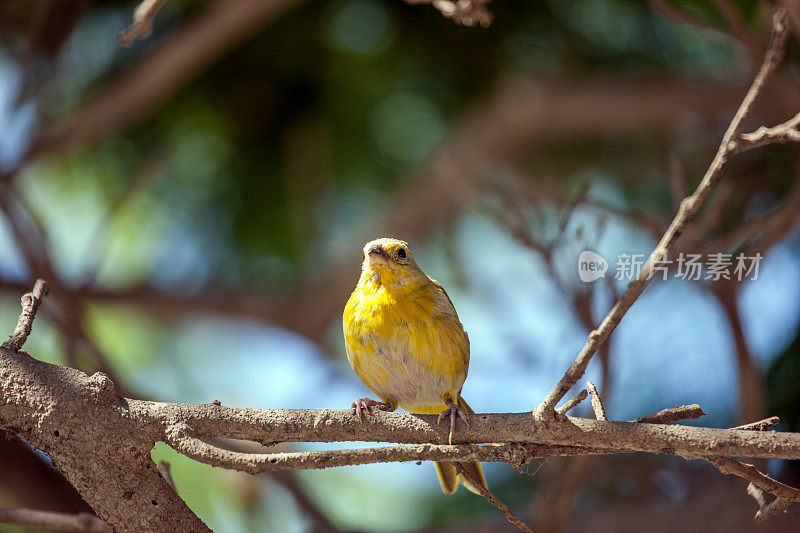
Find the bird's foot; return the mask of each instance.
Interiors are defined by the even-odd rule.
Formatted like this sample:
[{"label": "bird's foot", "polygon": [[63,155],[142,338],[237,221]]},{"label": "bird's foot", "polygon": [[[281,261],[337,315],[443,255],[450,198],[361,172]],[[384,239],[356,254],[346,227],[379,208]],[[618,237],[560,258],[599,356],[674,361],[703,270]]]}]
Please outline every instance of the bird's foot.
[{"label": "bird's foot", "polygon": [[363,421],[362,416],[362,409],[371,412],[371,407],[376,407],[381,410],[390,412],[395,410],[395,408],[389,404],[383,403],[373,399],[367,398],[362,398],[352,403],[351,407],[355,412],[359,419],[359,421]]},{"label": "bird's foot", "polygon": [[447,402],[448,408],[440,413],[437,419],[437,426],[445,418],[449,416],[450,420],[449,442],[452,446],[452,440],[456,426],[456,420],[460,418],[469,427],[468,421],[464,413],[455,403]]}]

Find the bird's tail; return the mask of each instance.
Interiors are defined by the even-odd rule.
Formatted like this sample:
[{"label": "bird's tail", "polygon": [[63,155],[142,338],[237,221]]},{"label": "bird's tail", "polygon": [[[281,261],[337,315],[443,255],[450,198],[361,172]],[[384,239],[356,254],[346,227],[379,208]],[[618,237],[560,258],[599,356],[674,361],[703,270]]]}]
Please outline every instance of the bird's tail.
[{"label": "bird's tail", "polygon": [[[436,469],[438,478],[444,493],[449,495],[455,493],[458,487],[459,480],[469,490],[474,493],[480,494],[480,488],[487,488],[487,484],[480,463],[461,463],[464,468],[469,475],[480,484],[479,488],[472,483],[458,474],[453,463],[447,462],[435,462]],[[475,413],[459,394],[457,402],[458,407],[466,414],[473,414]]]}]

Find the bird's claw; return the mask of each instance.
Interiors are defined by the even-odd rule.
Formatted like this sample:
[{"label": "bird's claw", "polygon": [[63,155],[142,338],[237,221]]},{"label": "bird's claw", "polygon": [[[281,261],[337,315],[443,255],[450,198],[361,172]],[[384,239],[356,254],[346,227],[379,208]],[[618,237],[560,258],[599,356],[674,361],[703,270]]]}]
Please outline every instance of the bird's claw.
[{"label": "bird's claw", "polygon": [[449,416],[450,420],[449,443],[451,445],[456,426],[457,419],[461,419],[469,427],[470,427],[466,416],[458,406],[452,403],[448,403],[449,408],[443,411],[438,415],[437,422],[437,427],[443,419]]},{"label": "bird's claw", "polygon": [[363,422],[362,411],[364,409],[371,413],[371,407],[377,407],[381,410],[388,411],[392,411],[391,406],[373,399],[367,398],[362,398],[352,403],[351,408],[354,409],[355,413],[358,417],[360,422]]}]

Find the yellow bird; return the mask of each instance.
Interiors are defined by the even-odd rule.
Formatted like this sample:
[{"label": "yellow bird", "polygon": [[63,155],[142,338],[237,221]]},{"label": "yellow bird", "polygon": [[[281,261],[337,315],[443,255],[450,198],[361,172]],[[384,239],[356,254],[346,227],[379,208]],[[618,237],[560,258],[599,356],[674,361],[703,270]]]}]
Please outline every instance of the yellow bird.
[{"label": "yellow bird", "polygon": [[[360,279],[346,305],[343,316],[343,328],[348,361],[361,380],[381,401],[363,397],[351,405],[361,420],[362,410],[374,407],[393,412],[398,406],[414,414],[439,414],[438,421],[449,417],[451,442],[457,419],[473,412],[460,394],[468,369],[470,355],[468,337],[444,288],[418,267],[406,242],[391,238],[382,238],[367,243],[363,250],[364,257]],[[480,493],[478,489],[466,480],[460,480],[453,463],[437,462],[436,469],[443,490],[447,495],[457,491],[459,480],[471,491]],[[485,488],[486,484],[480,463],[463,463],[468,473]]]}]

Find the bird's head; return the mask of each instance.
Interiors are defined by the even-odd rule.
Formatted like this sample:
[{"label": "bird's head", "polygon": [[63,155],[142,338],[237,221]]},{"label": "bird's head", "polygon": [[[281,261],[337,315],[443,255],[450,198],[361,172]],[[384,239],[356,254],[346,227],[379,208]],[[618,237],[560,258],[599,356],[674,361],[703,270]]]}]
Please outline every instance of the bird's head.
[{"label": "bird's head", "polygon": [[428,278],[415,262],[406,242],[392,238],[380,238],[367,243],[363,249],[364,257],[362,268],[362,276],[387,286],[400,287]]}]

